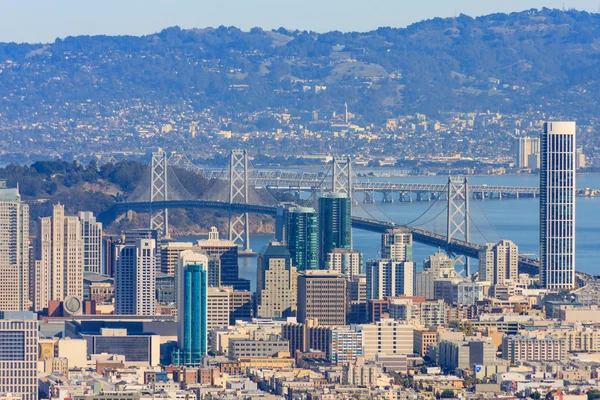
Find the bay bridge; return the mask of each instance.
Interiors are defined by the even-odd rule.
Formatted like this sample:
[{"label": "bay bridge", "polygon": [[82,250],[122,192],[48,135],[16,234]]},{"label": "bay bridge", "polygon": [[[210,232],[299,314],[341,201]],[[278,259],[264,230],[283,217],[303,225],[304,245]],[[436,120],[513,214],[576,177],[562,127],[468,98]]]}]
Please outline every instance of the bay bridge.
[{"label": "bay bridge", "polygon": [[[227,211],[229,218],[228,237],[246,250],[250,249],[249,223],[248,214],[268,215],[275,219],[275,238],[282,241],[289,208],[295,204],[280,202],[271,195],[270,191],[275,189],[310,190],[312,194],[308,201],[317,199],[318,193],[328,191],[344,194],[353,199],[355,192],[381,191],[386,202],[386,191],[400,194],[400,201],[409,201],[405,193],[414,193],[422,198],[426,195],[428,200],[443,201],[447,218],[445,235],[432,232],[407,224],[405,225],[352,215],[352,228],[380,233],[390,229],[402,228],[412,233],[415,242],[446,250],[452,256],[465,258],[466,273],[470,275],[469,258],[477,259],[483,246],[470,241],[470,203],[473,198],[492,197],[493,194],[536,197],[540,190],[536,188],[492,186],[471,186],[465,177],[449,177],[447,184],[410,184],[375,182],[370,185],[355,181],[350,157],[335,158],[329,171],[324,174],[317,173],[250,171],[246,150],[232,150],[227,167],[217,172],[208,172],[182,161],[182,157],[170,158],[161,149],[153,153],[148,182],[140,182],[139,186],[125,201],[119,202],[98,217],[102,222],[109,223],[128,211],[149,212],[150,228],[157,230],[160,238],[169,238],[169,209],[210,209]],[[173,167],[185,168],[210,179],[213,184],[201,197],[191,195],[179,181]],[[524,255],[519,257],[519,268],[522,273],[538,274],[539,262]],[[363,201],[374,201],[374,196],[365,195]],[[417,220],[429,211],[430,207]]]}]

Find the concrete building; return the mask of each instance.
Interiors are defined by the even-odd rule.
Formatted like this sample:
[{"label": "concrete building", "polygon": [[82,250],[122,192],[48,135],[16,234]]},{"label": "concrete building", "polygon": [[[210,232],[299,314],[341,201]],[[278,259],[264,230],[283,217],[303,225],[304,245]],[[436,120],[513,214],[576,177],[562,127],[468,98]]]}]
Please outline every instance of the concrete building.
[{"label": "concrete building", "polygon": [[352,362],[363,356],[363,332],[355,326],[351,328],[347,327],[337,327],[332,330],[330,349],[329,352],[331,361],[335,363],[343,363]]},{"label": "concrete building", "polygon": [[390,299],[389,313],[390,318],[396,319],[407,323],[427,327],[446,326],[446,310],[444,300],[434,300],[428,301],[422,297],[394,297]]},{"label": "concrete building", "polygon": [[459,340],[441,340],[438,344],[436,351],[437,364],[441,367],[451,370],[460,369],[471,369],[478,365],[490,365],[496,363],[496,349],[491,340],[487,340],[476,338],[471,339]]},{"label": "concrete building", "polygon": [[238,245],[231,240],[220,240],[219,233],[216,227],[211,227],[208,236],[208,240],[201,240],[197,241],[197,247],[205,253],[209,260],[209,275],[211,286],[231,286],[238,290],[250,290],[250,281],[239,278],[238,253]]},{"label": "concrete building", "polygon": [[518,280],[518,248],[511,240],[503,240],[496,244],[486,243],[479,254],[479,281],[487,281],[494,285],[504,285],[509,281],[514,282]]},{"label": "concrete building", "polygon": [[99,354],[116,354],[124,356],[126,366],[158,366],[160,363],[160,336],[147,334],[128,334],[127,329],[113,329],[103,328],[100,335],[86,334],[82,334],[83,339],[87,342],[88,355]]},{"label": "concrete building", "polygon": [[156,274],[156,243],[154,239],[138,239],[134,245],[117,245],[115,280],[115,314],[144,315],[154,315],[156,303],[155,296]]},{"label": "concrete building", "polygon": [[254,340],[233,338],[229,340],[229,348],[228,355],[233,358],[248,357],[254,358],[265,357],[274,357],[279,354],[284,353],[289,356],[289,342],[280,338],[273,337],[263,340]]},{"label": "concrete building", "polygon": [[84,248],[83,252],[84,272],[90,272],[102,274],[102,240],[103,230],[102,223],[96,221],[96,218],[92,212],[87,211],[85,212],[79,212],[79,218],[81,226],[81,233]]},{"label": "concrete building", "polygon": [[347,313],[347,323],[352,324],[367,323],[367,301],[366,292],[367,284],[365,275],[355,275],[353,278],[347,281],[347,292],[346,296],[348,304]]},{"label": "concrete building", "polygon": [[209,332],[215,329],[224,328],[228,326],[230,322],[230,312],[231,308],[230,301],[230,292],[217,287],[209,287],[207,290],[207,302],[206,306],[207,318],[207,331]]},{"label": "concrete building", "polygon": [[413,338],[413,345],[414,353],[419,355],[422,357],[427,357],[431,356],[431,348],[437,345],[437,330],[432,328],[431,329],[415,328]]},{"label": "concrete building", "polygon": [[38,386],[37,368],[38,352],[38,340],[39,336],[37,316],[29,312],[1,312],[0,319],[0,393],[10,393],[24,400],[37,400]]},{"label": "concrete building", "polygon": [[558,337],[542,333],[536,336],[508,335],[504,336],[502,343],[503,358],[513,364],[530,361],[561,361],[566,359],[567,355],[565,338],[558,338]]},{"label": "concrete building", "polygon": [[401,228],[387,230],[387,231],[382,234],[381,241],[381,258],[408,261],[412,261],[412,244],[413,246],[412,234],[408,230]]},{"label": "concrete building", "polygon": [[64,216],[64,205],[56,204],[53,209],[53,216],[41,218],[38,222],[38,230],[36,247],[36,257],[34,279],[34,311],[40,311],[47,307],[50,300],[62,301],[69,297],[76,297],[80,302],[83,298],[83,283],[84,261],[83,255],[84,245],[81,226],[78,216]]},{"label": "concrete building", "polygon": [[353,200],[342,193],[326,193],[319,200],[319,217],[318,221],[319,225],[319,259],[320,265],[324,267],[326,259],[326,255],[336,248],[352,249],[351,210]]},{"label": "concrete building", "polygon": [[292,259],[292,263],[297,269],[297,271],[314,270],[318,269],[318,227],[316,211],[312,208],[306,207],[293,207],[288,210],[288,215],[285,236],[286,234],[285,242],[290,252]]},{"label": "concrete building", "polygon": [[[208,284],[207,279],[208,257],[198,251],[187,250],[180,253],[178,263],[178,342],[178,347],[173,353],[173,360],[174,365],[197,366],[201,365],[208,351]],[[228,316],[225,316],[226,321],[228,324]],[[227,303],[227,311],[229,306]]]},{"label": "concrete building", "polygon": [[362,253],[354,250],[344,249],[333,249],[332,251],[326,254],[325,269],[335,271],[348,277],[351,279],[355,276],[361,274],[362,264]]},{"label": "concrete building", "polygon": [[382,299],[386,297],[399,296],[397,295],[413,296],[414,292],[416,271],[416,266],[414,262],[398,260],[377,258],[379,259],[372,259],[367,261],[366,269],[367,283],[367,299]]},{"label": "concrete building", "polygon": [[[172,276],[175,276],[176,271],[178,263],[179,254],[183,251],[188,250],[194,250],[194,245],[190,242],[168,242],[161,246],[160,255],[160,271],[165,274]],[[217,284],[214,286],[218,286],[218,282]],[[210,275],[209,280],[210,282]]]},{"label": "concrete building", "polygon": [[454,265],[454,260],[449,257],[446,253],[437,252],[425,259],[423,265],[423,270],[427,271],[432,273],[435,279],[440,278],[453,278],[457,276]]},{"label": "concrete building", "polygon": [[360,325],[363,333],[363,354],[366,360],[374,360],[377,354],[388,355],[393,355],[397,354],[402,355],[413,354],[414,326],[390,319],[383,319],[375,323]]},{"label": "concrete building", "polygon": [[540,139],[535,137],[522,137],[516,138],[517,158],[516,163],[518,168],[527,168],[536,169],[536,165],[532,165],[528,162],[530,161],[529,156],[540,153]]},{"label": "concrete building", "polygon": [[576,126],[575,122],[546,122],[541,138],[540,199],[540,280],[543,287],[552,290],[568,290],[573,289],[575,282],[575,197],[576,179],[575,175]]},{"label": "concrete building", "polygon": [[346,277],[333,271],[306,271],[298,276],[297,293],[298,315],[298,322],[303,323],[309,319],[317,319],[320,325],[326,326],[345,325],[346,323],[347,302],[346,297]]},{"label": "concrete building", "polygon": [[0,311],[24,311],[30,308],[29,289],[29,208],[27,204],[22,203],[18,188],[7,188],[6,181],[0,179]]},{"label": "concrete building", "polygon": [[89,354],[95,354],[92,352],[87,352],[90,350],[87,344],[87,341],[83,339],[75,339],[67,337],[59,340],[55,343],[55,352],[56,356],[67,359],[68,361],[69,368],[83,368],[87,367],[87,358]]},{"label": "concrete building", "polygon": [[297,274],[296,269],[292,264],[291,256],[286,246],[277,242],[271,242],[258,256],[256,304],[256,315],[263,318],[281,318],[295,315],[297,307]]}]

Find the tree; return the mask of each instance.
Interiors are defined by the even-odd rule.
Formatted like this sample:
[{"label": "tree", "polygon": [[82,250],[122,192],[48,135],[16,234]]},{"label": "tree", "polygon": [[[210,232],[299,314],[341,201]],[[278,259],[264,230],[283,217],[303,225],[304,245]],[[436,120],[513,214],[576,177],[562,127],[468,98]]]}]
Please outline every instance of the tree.
[{"label": "tree", "polygon": [[588,400],[592,400],[599,399],[600,397],[600,390],[596,389],[595,389],[588,391]]},{"label": "tree", "polygon": [[531,398],[535,400],[539,400],[541,398],[541,394],[538,392],[537,391],[533,392],[530,396]]},{"label": "tree", "polygon": [[455,395],[453,391],[448,389],[446,389],[441,393],[440,398],[444,399],[448,399],[455,398]]}]

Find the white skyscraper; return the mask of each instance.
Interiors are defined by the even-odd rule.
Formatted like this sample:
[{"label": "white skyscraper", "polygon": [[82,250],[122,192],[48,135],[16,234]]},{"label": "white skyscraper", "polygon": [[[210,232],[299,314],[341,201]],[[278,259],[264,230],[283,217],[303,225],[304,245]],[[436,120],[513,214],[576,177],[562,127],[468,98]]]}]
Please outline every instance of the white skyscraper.
[{"label": "white skyscraper", "polygon": [[416,263],[407,261],[387,259],[372,259],[367,261],[366,269],[367,283],[367,299],[381,299],[398,295],[413,296],[414,292],[416,272]]},{"label": "white skyscraper", "polygon": [[116,250],[115,293],[115,310],[116,314],[144,315],[155,315],[156,248],[156,243],[154,239],[138,239],[134,245],[117,245]]},{"label": "white skyscraper", "polygon": [[19,311],[28,310],[30,305],[29,296],[29,211],[28,205],[22,203],[18,188],[8,189],[5,181],[0,181],[0,311]]},{"label": "white skyscraper", "polygon": [[574,288],[575,278],[575,211],[576,127],[576,122],[546,122],[541,138],[540,199],[540,257],[541,261],[540,276],[541,283],[545,288],[553,290],[568,290]]},{"label": "white skyscraper", "polygon": [[503,240],[496,244],[487,243],[479,253],[479,281],[487,281],[494,285],[504,285],[508,280],[515,281],[518,279],[518,248],[511,240]]},{"label": "white skyscraper", "polygon": [[39,311],[45,308],[50,300],[61,301],[70,296],[83,300],[83,240],[81,234],[81,225],[77,216],[64,216],[64,205],[56,204],[53,209],[53,216],[41,218],[38,222],[38,231],[36,247],[36,255],[34,279],[34,310]]},{"label": "white skyscraper", "polygon": [[96,221],[95,215],[91,212],[79,212],[79,216],[82,232],[82,237],[84,244],[84,251],[83,255],[84,259],[84,271],[102,274],[102,265],[101,261],[102,253],[102,223]]},{"label": "white skyscraper", "polygon": [[536,169],[538,165],[530,165],[530,155],[538,154],[540,151],[540,139],[533,137],[521,137],[516,139],[517,155],[517,168],[529,168]]}]

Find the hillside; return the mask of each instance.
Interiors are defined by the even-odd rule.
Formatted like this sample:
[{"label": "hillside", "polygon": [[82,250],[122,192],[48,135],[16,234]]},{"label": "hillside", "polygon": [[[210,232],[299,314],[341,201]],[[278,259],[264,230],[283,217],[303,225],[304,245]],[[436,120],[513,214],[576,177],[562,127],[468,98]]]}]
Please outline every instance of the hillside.
[{"label": "hillside", "polygon": [[[580,114],[596,111],[599,95],[600,15],[583,12],[542,9],[510,14],[497,14],[474,18],[464,15],[454,18],[427,20],[402,29],[382,28],[372,32],[332,33],[281,30],[270,32],[256,28],[247,33],[233,27],[184,30],[174,27],[143,37],[121,36],[72,37],[49,44],[0,44],[0,108],[3,118],[22,119],[32,115],[51,118],[58,109],[81,119],[108,113],[132,103],[169,105],[183,101],[196,110],[214,106],[226,113],[262,110],[268,107],[283,107],[293,110],[327,109],[348,102],[350,107],[366,119],[375,122],[389,116],[412,112],[436,113],[442,110],[496,110],[508,112],[531,108]],[[321,84],[328,88],[318,93],[302,88]]]}]

